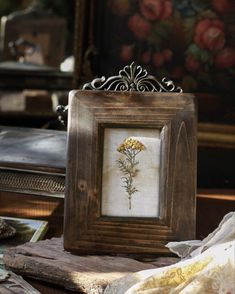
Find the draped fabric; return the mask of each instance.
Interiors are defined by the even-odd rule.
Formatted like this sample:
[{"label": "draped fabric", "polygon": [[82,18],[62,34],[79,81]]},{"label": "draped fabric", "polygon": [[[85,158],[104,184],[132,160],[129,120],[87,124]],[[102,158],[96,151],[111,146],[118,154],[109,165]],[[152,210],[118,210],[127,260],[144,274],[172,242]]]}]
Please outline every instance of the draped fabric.
[{"label": "draped fabric", "polygon": [[202,241],[191,241],[175,242],[167,244],[169,248],[180,256],[185,258],[174,265],[148,270],[138,272],[123,278],[115,282],[105,290],[105,294],[189,294],[235,294],[235,213],[231,212],[224,217],[218,228]]}]

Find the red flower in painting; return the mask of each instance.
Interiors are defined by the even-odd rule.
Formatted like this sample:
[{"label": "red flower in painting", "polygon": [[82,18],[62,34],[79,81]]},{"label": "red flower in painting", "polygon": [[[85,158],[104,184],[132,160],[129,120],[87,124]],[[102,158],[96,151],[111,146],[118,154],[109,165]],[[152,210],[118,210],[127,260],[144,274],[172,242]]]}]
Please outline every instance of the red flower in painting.
[{"label": "red flower in painting", "polygon": [[143,18],[140,14],[136,13],[129,19],[128,24],[129,29],[131,30],[137,39],[142,40],[146,38],[149,34],[152,26],[151,25],[148,21]]},{"label": "red flower in painting", "polygon": [[123,62],[127,62],[131,60],[133,56],[133,45],[123,44],[125,45],[122,45],[120,52],[120,58]]},{"label": "red flower in painting", "polygon": [[201,69],[201,65],[199,61],[192,56],[190,55],[189,54],[186,58],[185,64],[185,68],[190,72],[196,72],[200,70]]},{"label": "red flower in painting", "polygon": [[235,49],[233,48],[229,48],[229,47],[227,48],[222,49],[224,50],[219,51],[215,57],[215,63],[216,67],[217,67],[221,69],[225,69],[230,68],[235,66]]},{"label": "red flower in painting", "polygon": [[225,43],[225,40],[224,25],[221,21],[217,20],[205,19],[198,22],[195,29],[194,41],[199,47],[207,49],[211,51],[217,51],[223,48]]},{"label": "red flower in painting", "polygon": [[173,11],[173,7],[171,1],[169,0],[140,0],[140,9],[143,16],[147,19],[153,21],[159,19],[163,20],[167,19],[171,16]]},{"label": "red flower in painting", "polygon": [[235,10],[235,1],[233,0],[212,0],[212,4],[215,10],[220,13],[225,14],[223,13],[234,12]]}]

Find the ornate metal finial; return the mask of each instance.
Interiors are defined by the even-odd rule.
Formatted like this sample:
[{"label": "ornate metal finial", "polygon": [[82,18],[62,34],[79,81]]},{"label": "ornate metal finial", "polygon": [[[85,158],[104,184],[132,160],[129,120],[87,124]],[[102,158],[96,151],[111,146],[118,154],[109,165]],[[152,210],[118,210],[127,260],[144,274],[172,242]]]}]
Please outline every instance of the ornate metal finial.
[{"label": "ornate metal finial", "polygon": [[153,76],[148,74],[147,70],[142,68],[140,65],[136,65],[133,61],[130,66],[125,66],[124,69],[120,70],[118,76],[112,76],[107,79],[103,76],[95,79],[91,82],[84,85],[82,89],[85,90],[97,90],[128,91],[135,91],[146,92],[144,91],[153,92],[182,92],[182,88],[174,85],[173,81],[170,80],[165,77],[160,82]]},{"label": "ornate metal finial", "polygon": [[[100,78],[96,78],[89,83],[84,84],[81,90],[86,90],[125,91],[153,92],[183,92],[182,88],[178,86],[175,86],[174,82],[170,80],[165,77],[160,82],[153,76],[148,74],[147,70],[142,68],[140,65],[137,65],[133,62],[129,65],[120,70],[118,75],[107,78],[103,76]],[[59,105],[57,108],[58,118],[63,125],[67,124],[68,105],[66,106]]]}]

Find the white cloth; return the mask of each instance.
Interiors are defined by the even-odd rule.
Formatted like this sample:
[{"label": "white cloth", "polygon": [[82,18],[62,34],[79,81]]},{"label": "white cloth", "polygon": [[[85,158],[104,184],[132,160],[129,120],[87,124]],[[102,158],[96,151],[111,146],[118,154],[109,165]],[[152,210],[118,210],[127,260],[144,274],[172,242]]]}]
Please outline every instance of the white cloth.
[{"label": "white cloth", "polygon": [[202,241],[172,242],[166,245],[174,252],[178,252],[180,256],[189,257],[173,265],[159,268],[141,271],[127,276],[116,281],[105,289],[104,294],[194,294],[235,294],[235,230],[235,213],[231,212],[224,217],[218,228]]},{"label": "white cloth", "polygon": [[224,243],[235,239],[235,212],[231,212],[227,214],[226,214],[222,220],[217,228],[205,238],[202,241],[198,240],[194,240],[178,242],[170,242],[165,246],[169,248],[169,249],[180,257],[182,258],[186,258],[196,256],[196,255],[201,253],[212,246]]}]

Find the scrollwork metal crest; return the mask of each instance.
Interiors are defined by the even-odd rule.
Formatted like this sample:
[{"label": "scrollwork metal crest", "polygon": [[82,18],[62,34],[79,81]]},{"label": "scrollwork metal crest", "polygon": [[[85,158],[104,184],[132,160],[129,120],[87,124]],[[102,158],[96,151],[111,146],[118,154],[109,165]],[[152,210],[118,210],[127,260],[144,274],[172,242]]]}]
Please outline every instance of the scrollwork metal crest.
[{"label": "scrollwork metal crest", "polygon": [[175,86],[173,82],[165,77],[160,82],[153,76],[148,74],[147,70],[142,68],[140,65],[136,65],[133,61],[131,65],[125,66],[124,69],[120,70],[118,76],[112,76],[106,79],[104,76],[94,79],[92,82],[84,84],[82,90],[99,90],[124,91],[155,92],[182,92],[181,87]]},{"label": "scrollwork metal crest", "polygon": [[[88,90],[121,91],[128,91],[151,92],[176,92],[180,93],[183,92],[182,88],[174,84],[174,82],[165,77],[160,82],[153,76],[148,74],[147,70],[142,68],[140,65],[136,65],[133,61],[131,64],[126,66],[120,70],[118,75],[107,78],[103,76],[100,78],[96,78],[89,83],[84,84],[81,90]],[[67,122],[67,118],[68,106],[59,105],[57,108],[58,118],[60,122],[65,126]]]}]

